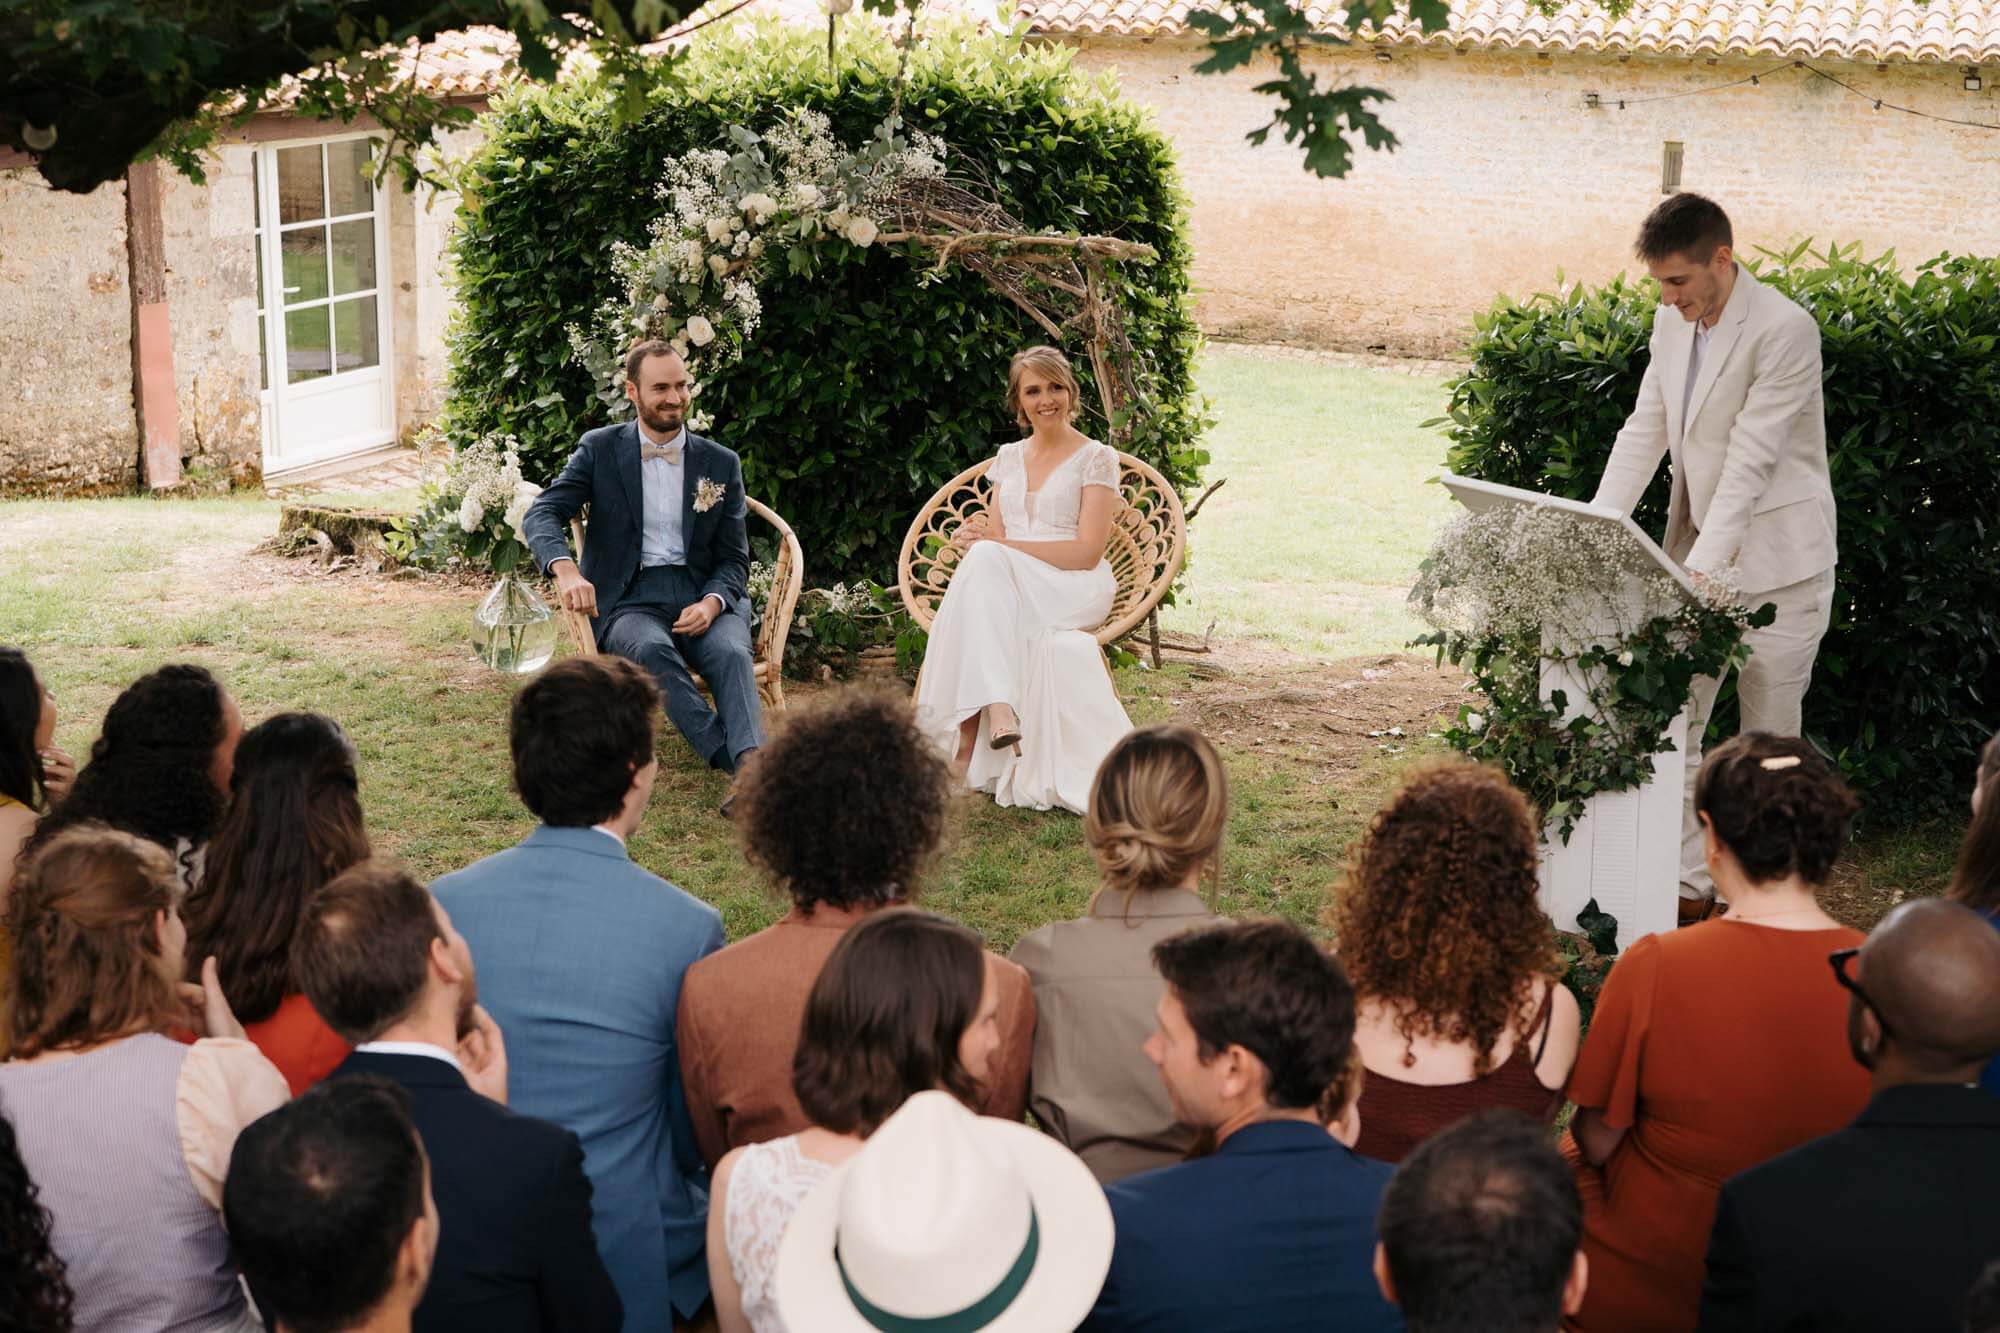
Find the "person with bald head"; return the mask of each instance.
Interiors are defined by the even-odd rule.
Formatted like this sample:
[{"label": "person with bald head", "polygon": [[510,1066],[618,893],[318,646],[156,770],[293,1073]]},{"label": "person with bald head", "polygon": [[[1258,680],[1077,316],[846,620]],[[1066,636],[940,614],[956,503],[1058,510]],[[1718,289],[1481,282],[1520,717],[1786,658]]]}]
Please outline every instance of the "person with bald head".
[{"label": "person with bald head", "polygon": [[1860,948],[1831,954],[1829,982],[1848,990],[1847,1040],[1854,1058],[1871,1076],[1871,1099],[1853,1124],[1733,1177],[1723,1187],[1709,1250],[1699,1329],[1706,1333],[1799,1329],[1957,1333],[1962,1299],[2000,1247],[2000,1100],[1977,1085],[1982,1069],[2000,1050],[2000,934],[1978,913],[1955,901],[1925,898],[1899,906],[1880,923]]}]

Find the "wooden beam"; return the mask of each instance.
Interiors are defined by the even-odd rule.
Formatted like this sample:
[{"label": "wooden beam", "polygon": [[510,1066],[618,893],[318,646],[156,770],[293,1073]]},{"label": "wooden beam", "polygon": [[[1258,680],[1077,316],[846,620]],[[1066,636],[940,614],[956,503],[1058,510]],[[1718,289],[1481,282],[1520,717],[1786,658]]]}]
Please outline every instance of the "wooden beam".
[{"label": "wooden beam", "polygon": [[133,164],[126,173],[127,244],[132,322],[133,388],[140,443],[139,475],[142,483],[156,490],[180,484],[180,440],[170,317],[167,301],[160,176],[156,161]]}]

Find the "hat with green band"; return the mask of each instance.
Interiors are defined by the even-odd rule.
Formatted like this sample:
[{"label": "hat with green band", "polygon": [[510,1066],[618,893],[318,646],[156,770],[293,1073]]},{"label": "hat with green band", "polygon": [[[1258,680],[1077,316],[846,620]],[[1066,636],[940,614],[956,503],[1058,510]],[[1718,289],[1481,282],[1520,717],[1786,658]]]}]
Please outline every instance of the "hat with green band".
[{"label": "hat with green band", "polygon": [[1091,1309],[1109,1266],[1113,1222],[1101,1188],[1084,1164],[1059,1143],[1021,1124],[976,1116],[944,1092],[915,1095],[801,1205],[786,1228],[773,1287],[779,1312],[794,1333],[852,1330],[861,1333],[1041,1333],[1074,1328]]}]

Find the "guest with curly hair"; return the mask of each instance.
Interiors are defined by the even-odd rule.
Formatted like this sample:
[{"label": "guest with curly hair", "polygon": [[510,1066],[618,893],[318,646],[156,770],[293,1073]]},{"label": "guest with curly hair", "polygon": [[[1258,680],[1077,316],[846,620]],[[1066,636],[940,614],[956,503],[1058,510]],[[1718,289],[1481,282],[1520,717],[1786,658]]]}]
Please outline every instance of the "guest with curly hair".
[{"label": "guest with curly hair", "polygon": [[[1971,799],[1973,818],[1964,838],[1946,895],[1981,913],[2000,929],[2000,733],[1996,733],[1982,748]],[[2000,1096],[2000,1058],[1995,1058],[1982,1075],[1982,1086]]]},{"label": "guest with curly hair", "polygon": [[220,821],[230,787],[234,755],[244,727],[238,705],[212,673],[197,664],[164,665],[133,682],[110,705],[99,736],[67,797],[39,822],[29,847],[38,847],[60,831],[87,821],[101,822],[148,839],[173,853],[183,893],[199,881],[205,846]]},{"label": "guest with curly hair", "polygon": [[[43,844],[21,869],[7,915],[16,950],[0,1012],[0,1105],[13,1119],[21,1155],[53,1220],[52,1245],[67,1269],[79,1329],[170,1329],[182,1333],[245,1333],[263,1327],[244,1299],[220,1215],[222,1189],[235,1139],[244,1126],[288,1099],[283,1077],[244,1036],[209,965],[199,987],[183,987],[185,940],[172,861],[159,845],[97,823],[66,829]],[[169,1034],[192,1027],[201,1038],[189,1046]]]},{"label": "guest with curly hair", "polygon": [[305,905],[321,886],[371,854],[360,805],[355,750],[337,723],[320,714],[292,712],[276,715],[245,732],[236,755],[229,808],[208,847],[204,876],[184,904],[192,958],[215,958],[224,992],[251,1039],[281,1071],[294,1096],[328,1075],[351,1049],[313,1009],[293,974],[292,951]]},{"label": "guest with curly hair", "polygon": [[1828,761],[1805,740],[1754,732],[1740,735],[1709,754],[1698,775],[1695,798],[1709,872],[1729,914],[1631,944],[1609,974],[1568,1086],[1577,1109],[1564,1143],[1586,1204],[1585,1238],[1590,1284],[1574,1327],[1585,1332],[1666,1333],[1694,1327],[1720,1182],[1848,1123],[1868,1101],[1868,1074],[1849,1057],[1846,994],[1828,973],[1829,954],[1861,945],[1863,936],[1827,916],[1816,899],[1849,835],[1860,802]]},{"label": "guest with curly hair", "polygon": [[1228,812],[1228,784],[1219,754],[1201,733],[1186,725],[1160,724],[1132,731],[1115,744],[1095,776],[1083,827],[1102,882],[1084,918],[1049,924],[1021,938],[1010,956],[1033,980],[1037,1015],[1030,1101],[1038,1125],[1081,1157],[1103,1184],[1184,1160],[1197,1135],[1176,1117],[1163,1084],[1141,1048],[1154,1027],[1164,984],[1152,960],[1152,945],[1190,929],[1223,923],[1201,898],[1201,886],[1217,879]]},{"label": "guest with curly hair", "polygon": [[1339,954],[1359,997],[1356,1037],[1367,1073],[1360,1104],[1360,1153],[1389,1163],[1399,1162],[1421,1142],[1475,1111],[1504,1106],[1552,1123],[1576,1052],[1582,1023],[1577,1001],[1560,982],[1550,923],[1538,904],[1539,829],[1527,801],[1498,770],[1459,759],[1418,770],[1377,814],[1353,853],[1346,879],[1328,916],[1337,931]]},{"label": "guest with curly hair", "polygon": [[51,1219],[21,1157],[14,1128],[6,1115],[0,1115],[0,1327],[18,1333],[72,1333],[74,1299],[67,1282],[64,1265],[51,1244]]},{"label": "guest with curly hair", "polygon": [[74,765],[68,755],[53,745],[57,715],[56,700],[38,676],[25,654],[16,648],[0,647],[0,907],[4,905],[18,856],[41,814],[64,799],[74,778]]},{"label": "guest with curly hair", "polygon": [[[795,1208],[913,1094],[939,1088],[973,1106],[999,1043],[999,996],[978,936],[968,928],[925,911],[878,913],[842,934],[809,992],[790,1079],[809,1126],[791,1136],[733,1148],[713,1171],[708,1239],[710,1276],[721,1333],[785,1333],[787,1323],[776,1306],[773,1285],[780,1242]],[[810,1316],[794,1316],[789,1326],[805,1330]]]},{"label": "guest with curly hair", "polygon": [[[756,756],[738,780],[734,819],[744,853],[790,899],[790,912],[774,925],[701,960],[689,969],[676,1020],[681,1066],[695,1138],[711,1167],[731,1148],[799,1132],[810,1125],[789,1075],[811,986],[846,931],[879,911],[912,905],[945,830],[951,783],[947,760],[928,742],[907,702],[858,688],[793,718]],[[1027,974],[1015,964],[988,954],[999,995],[1000,1046],[982,1089],[981,1111],[1017,1121],[1023,1115],[1036,1014]]]}]

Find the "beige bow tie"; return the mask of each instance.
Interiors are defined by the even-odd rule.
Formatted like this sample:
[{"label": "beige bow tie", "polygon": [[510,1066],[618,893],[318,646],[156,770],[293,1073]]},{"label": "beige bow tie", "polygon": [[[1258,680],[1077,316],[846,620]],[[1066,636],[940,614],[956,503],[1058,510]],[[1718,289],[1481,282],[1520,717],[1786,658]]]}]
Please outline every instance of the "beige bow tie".
[{"label": "beige bow tie", "polygon": [[641,457],[643,461],[662,459],[672,464],[679,464],[681,457],[681,445],[677,443],[661,445],[646,440],[641,437]]}]

